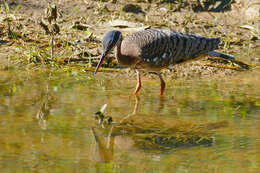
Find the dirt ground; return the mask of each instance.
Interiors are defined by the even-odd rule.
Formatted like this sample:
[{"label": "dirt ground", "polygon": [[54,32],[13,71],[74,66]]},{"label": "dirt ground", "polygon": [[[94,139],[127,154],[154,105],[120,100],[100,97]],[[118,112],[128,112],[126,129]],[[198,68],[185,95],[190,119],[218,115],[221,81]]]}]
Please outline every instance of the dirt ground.
[{"label": "dirt ground", "polygon": [[[7,0],[7,5],[2,1],[1,5],[0,28],[0,64],[1,69],[7,69],[12,65],[23,68],[26,67],[32,68],[43,67],[51,67],[91,71],[95,66],[101,53],[101,46],[100,41],[104,33],[112,29],[116,29],[121,30],[124,36],[146,27],[159,28],[170,28],[180,32],[193,33],[211,37],[220,37],[222,40],[220,51],[225,53],[234,54],[238,60],[250,64],[254,67],[260,65],[260,29],[259,27],[260,17],[259,13],[260,7],[258,0],[248,2],[248,0],[205,0],[207,1],[197,0],[167,1],[165,0],[133,0],[129,1],[121,0],[97,0],[93,1],[85,0],[53,0],[57,7],[60,15],[57,22],[61,32],[53,37],[55,43],[53,57],[50,54],[51,49],[49,45],[51,36],[45,33],[43,28],[39,24],[42,19],[45,15],[45,10],[48,6],[48,1],[36,0]],[[208,59],[175,66],[164,71],[170,77],[191,77],[195,75],[209,75],[213,73],[223,75],[232,74],[234,70],[242,69],[229,62],[216,60],[209,58]],[[110,58],[104,66],[107,67],[113,67],[117,65],[111,53]]]}]

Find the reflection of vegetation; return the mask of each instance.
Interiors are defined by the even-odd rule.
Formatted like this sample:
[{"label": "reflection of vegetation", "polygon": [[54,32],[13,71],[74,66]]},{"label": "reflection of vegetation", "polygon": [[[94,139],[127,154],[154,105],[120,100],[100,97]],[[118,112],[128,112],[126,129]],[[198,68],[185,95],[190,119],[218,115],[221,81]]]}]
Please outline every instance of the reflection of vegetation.
[{"label": "reflection of vegetation", "polygon": [[52,109],[53,100],[54,100],[52,96],[51,96],[49,91],[49,87],[47,86],[46,90],[47,90],[45,94],[44,92],[40,102],[38,112],[37,110],[36,117],[40,126],[43,130],[46,130],[47,128],[47,122],[46,122],[48,118],[48,116],[50,113],[51,107]]},{"label": "reflection of vegetation", "polygon": [[15,84],[0,84],[0,92],[1,90],[0,97],[1,95],[4,96],[11,96],[15,94],[16,90],[17,89]]}]

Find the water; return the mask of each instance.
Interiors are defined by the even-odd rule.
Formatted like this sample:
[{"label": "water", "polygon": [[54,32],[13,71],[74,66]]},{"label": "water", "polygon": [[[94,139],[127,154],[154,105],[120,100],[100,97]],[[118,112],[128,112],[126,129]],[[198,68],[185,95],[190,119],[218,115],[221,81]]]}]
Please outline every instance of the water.
[{"label": "water", "polygon": [[178,122],[191,123],[195,125],[200,124],[214,123],[224,121],[229,125],[221,128],[213,129],[210,133],[214,143],[210,146],[200,145],[187,147],[187,146],[176,147],[166,152],[145,150],[136,146],[130,136],[118,136],[113,140],[114,144],[107,148],[106,143],[103,154],[107,154],[107,159],[102,158],[102,150],[96,143],[91,128],[95,127],[105,144],[108,138],[98,125],[92,116],[105,104],[107,105],[104,115],[112,116],[114,121],[118,122],[134,111],[136,102],[135,97],[131,95],[135,87],[135,78],[122,74],[114,73],[98,74],[95,78],[88,73],[74,72],[69,73],[48,71],[43,72],[19,71],[12,70],[10,71],[1,71],[0,88],[0,131],[0,172],[131,172],[145,172],[210,173],[248,172],[253,173],[260,172],[260,71],[256,70],[251,72],[240,72],[233,76],[227,76],[220,79],[212,79],[206,78],[190,80],[184,80],[178,79],[174,81],[167,79],[166,94],[164,98],[159,98],[159,80],[143,79],[143,87],[140,92],[140,99],[135,117],[141,119],[145,125],[147,119],[153,119],[163,121],[169,124]]}]

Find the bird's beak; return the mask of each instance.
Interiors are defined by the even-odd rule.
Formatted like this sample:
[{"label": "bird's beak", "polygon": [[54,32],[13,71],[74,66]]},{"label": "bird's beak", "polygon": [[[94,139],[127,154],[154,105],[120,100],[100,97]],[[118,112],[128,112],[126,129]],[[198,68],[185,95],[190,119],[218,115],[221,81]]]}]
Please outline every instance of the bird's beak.
[{"label": "bird's beak", "polygon": [[94,75],[96,74],[103,63],[104,60],[107,54],[106,53],[102,53],[102,55],[95,70]]}]

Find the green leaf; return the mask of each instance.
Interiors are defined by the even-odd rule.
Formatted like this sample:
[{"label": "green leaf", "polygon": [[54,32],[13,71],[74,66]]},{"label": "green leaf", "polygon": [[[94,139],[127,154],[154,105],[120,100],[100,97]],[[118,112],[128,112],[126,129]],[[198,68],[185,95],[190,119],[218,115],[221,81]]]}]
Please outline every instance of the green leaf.
[{"label": "green leaf", "polygon": [[9,12],[9,6],[7,2],[4,2],[6,12]]},{"label": "green leaf", "polygon": [[21,5],[19,3],[15,9],[15,11],[18,11],[21,7]]}]

